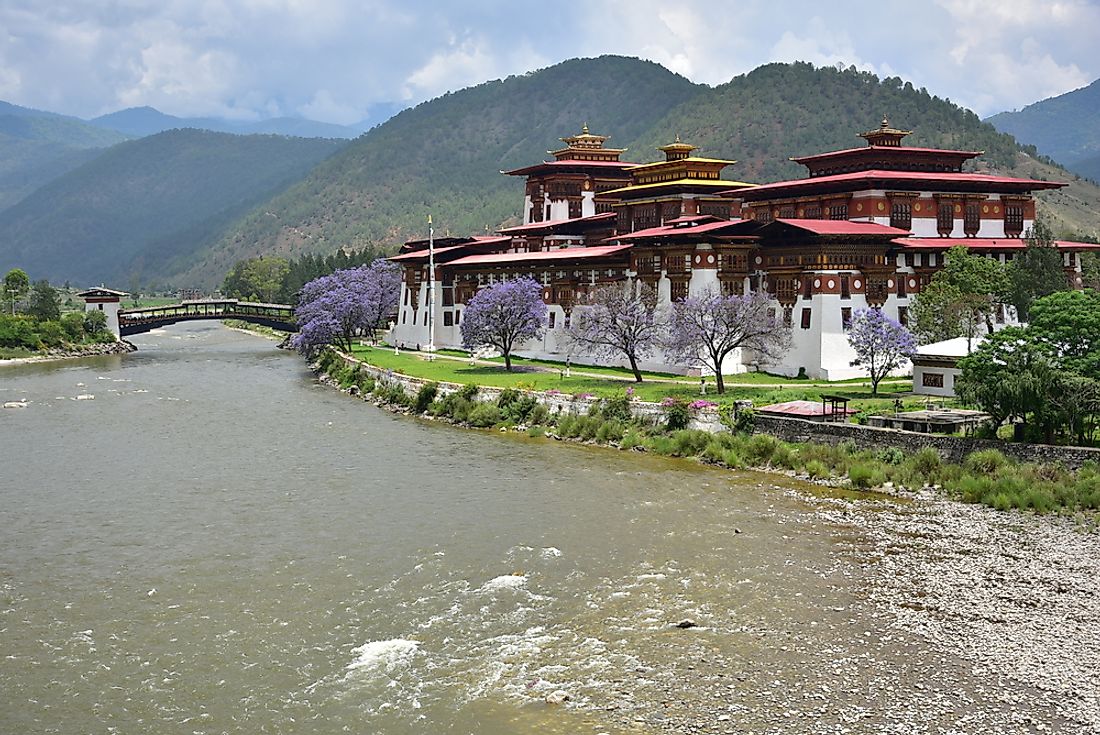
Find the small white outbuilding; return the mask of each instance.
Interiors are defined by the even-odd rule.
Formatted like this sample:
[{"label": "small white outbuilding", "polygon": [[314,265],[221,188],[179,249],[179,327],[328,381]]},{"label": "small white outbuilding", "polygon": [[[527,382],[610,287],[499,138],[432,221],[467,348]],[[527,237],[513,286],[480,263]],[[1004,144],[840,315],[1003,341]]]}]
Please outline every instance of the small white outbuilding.
[{"label": "small white outbuilding", "polygon": [[984,335],[971,338],[961,337],[920,346],[912,359],[913,369],[913,390],[914,394],[948,397],[955,397],[955,381],[961,371],[957,368],[957,361],[977,348],[984,339]]}]

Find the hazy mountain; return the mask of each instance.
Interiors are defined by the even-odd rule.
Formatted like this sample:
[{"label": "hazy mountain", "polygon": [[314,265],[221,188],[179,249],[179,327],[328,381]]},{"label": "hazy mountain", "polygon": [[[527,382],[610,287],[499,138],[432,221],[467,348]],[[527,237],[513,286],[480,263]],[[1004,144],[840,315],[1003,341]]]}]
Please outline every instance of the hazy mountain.
[{"label": "hazy mountain", "polygon": [[87,283],[104,281],[127,286],[133,277],[145,282],[158,277],[174,259],[184,258],[219,234],[229,222],[297,180],[319,162],[339,149],[343,142],[275,136],[243,136],[192,130],[176,130],[122,143],[41,188],[0,215],[0,273],[14,266],[24,267],[33,277]]},{"label": "hazy mountain", "polygon": [[252,122],[235,121],[221,118],[183,118],[165,114],[154,108],[146,106],[125,109],[89,120],[91,125],[135,136],[146,136],[173,129],[191,128],[242,135],[255,134],[274,134],[298,137],[348,139],[356,137],[367,128],[361,125],[343,126],[300,118],[282,117]]},{"label": "hazy mountain", "polygon": [[0,101],[0,210],[6,209],[45,183],[93,158],[99,150],[127,139],[123,134],[98,128],[76,118],[19,106]]},{"label": "hazy mountain", "polygon": [[1015,112],[1002,112],[987,119],[1002,132],[1010,133],[1020,141],[1035,146],[1041,154],[1049,156],[1069,169],[1096,179],[1095,162],[1090,172],[1077,166],[1080,162],[1100,156],[1100,79],[1086,87],[1035,103]]}]

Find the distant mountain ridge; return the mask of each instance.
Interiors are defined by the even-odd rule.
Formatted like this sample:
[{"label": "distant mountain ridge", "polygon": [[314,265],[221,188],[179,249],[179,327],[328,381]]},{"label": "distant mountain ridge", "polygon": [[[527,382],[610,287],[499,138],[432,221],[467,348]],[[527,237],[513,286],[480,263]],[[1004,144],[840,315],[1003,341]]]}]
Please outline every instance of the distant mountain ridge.
[{"label": "distant mountain ridge", "polygon": [[[1034,145],[1041,154],[1048,156],[1069,169],[1097,180],[1096,158],[1100,155],[1100,79],[1085,87],[1029,105],[1019,111],[999,113],[985,120],[1000,130],[1010,134],[1023,143]],[[1091,164],[1079,169],[1077,164],[1093,159]]]},{"label": "distant mountain ridge", "polygon": [[183,118],[166,114],[152,107],[145,106],[125,109],[91,119],[87,122],[94,126],[123,133],[132,136],[141,137],[175,129],[192,128],[239,135],[260,134],[273,134],[297,137],[343,139],[355,138],[367,129],[366,124],[340,125],[293,117],[280,117],[257,121],[235,121],[222,118]]}]

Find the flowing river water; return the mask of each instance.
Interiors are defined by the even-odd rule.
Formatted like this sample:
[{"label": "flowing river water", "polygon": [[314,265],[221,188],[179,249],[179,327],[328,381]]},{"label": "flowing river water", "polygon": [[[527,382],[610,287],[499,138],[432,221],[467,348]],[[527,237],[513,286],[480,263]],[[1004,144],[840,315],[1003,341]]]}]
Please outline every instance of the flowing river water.
[{"label": "flowing river water", "polygon": [[[0,733],[407,733],[964,732],[990,716],[1032,727],[1001,695],[1007,687],[1026,698],[1030,689],[973,668],[965,656],[902,630],[866,590],[867,561],[881,544],[844,519],[849,507],[875,513],[877,501],[808,496],[810,486],[780,477],[719,471],[686,462],[454,427],[394,416],[318,384],[301,360],[259,337],[196,323],[139,336],[137,354],[0,368],[0,402],[26,398],[27,408],[0,411]],[[1037,703],[1025,715],[1058,726],[1055,708]],[[546,695],[561,690],[571,698],[564,706],[545,704]],[[686,617],[699,624],[688,631],[672,625]]]}]

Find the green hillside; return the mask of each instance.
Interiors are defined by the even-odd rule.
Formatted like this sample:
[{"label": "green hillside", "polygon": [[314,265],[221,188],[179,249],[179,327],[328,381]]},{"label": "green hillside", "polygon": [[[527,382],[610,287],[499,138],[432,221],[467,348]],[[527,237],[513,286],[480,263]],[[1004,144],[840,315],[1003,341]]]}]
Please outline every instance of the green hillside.
[{"label": "green hillside", "polygon": [[269,136],[242,136],[181,129],[121,144],[40,189],[0,214],[0,272],[19,265],[34,277],[87,283],[103,281],[127,286],[135,278],[144,283],[159,279],[168,264],[210,241],[232,221],[263,200],[271,197],[339,148],[339,142]]},{"label": "green hillside", "polygon": [[[911,144],[985,150],[980,167],[1022,173],[1034,168],[1036,176],[1073,180],[1070,174],[1036,160],[1034,149],[1022,147],[971,112],[896,78],[881,80],[869,73],[800,63],[767,65],[715,88],[695,85],[653,63],[619,57],[569,61],[537,72],[452,93],[402,113],[363,136],[310,173],[307,178],[247,215],[178,276],[183,281],[213,283],[238,259],[268,252],[288,255],[378,244],[391,247],[422,232],[428,211],[432,213],[440,233],[476,234],[516,219],[522,202],[522,183],[496,172],[540,160],[559,137],[575,131],[586,120],[594,132],[613,135],[612,144],[630,147],[625,158],[642,162],[657,158],[655,148],[676,136],[701,146],[701,154],[737,158],[741,163],[727,170],[728,177],[761,182],[802,175],[805,170],[787,158],[865,144],[855,134],[877,126],[884,112],[896,124],[914,130]],[[1063,228],[1096,232],[1100,189],[1080,180],[1046,204]]]},{"label": "green hillside", "polygon": [[[1035,146],[1041,154],[1048,156],[1072,171],[1095,178],[1095,158],[1100,155],[1100,79],[1086,87],[1035,103],[1015,112],[1002,112],[987,119],[998,129],[1012,135],[1020,141]],[[1077,164],[1092,158],[1091,168],[1080,169]]]},{"label": "green hillside", "polygon": [[129,136],[113,131],[100,129],[78,119],[0,102],[0,210],[8,208],[44,184],[90,160],[102,149],[126,140]]},{"label": "green hillside", "polygon": [[372,243],[394,244],[426,231],[427,214],[432,212],[440,234],[483,232],[516,215],[522,200],[522,182],[497,172],[542,159],[560,136],[577,132],[586,121],[594,132],[613,135],[612,144],[638,137],[672,106],[689,99],[703,89],[653,63],[619,57],[602,57],[597,59],[573,60],[537,72],[488,83],[446,95],[403,112],[354,141],[338,155],[319,166],[302,181],[255,210],[178,278],[187,282],[216,283],[236,260],[263,253],[297,255],[306,252],[329,253],[343,246],[358,249]]}]

